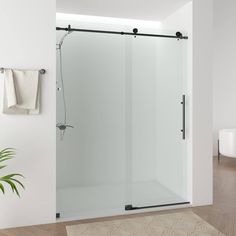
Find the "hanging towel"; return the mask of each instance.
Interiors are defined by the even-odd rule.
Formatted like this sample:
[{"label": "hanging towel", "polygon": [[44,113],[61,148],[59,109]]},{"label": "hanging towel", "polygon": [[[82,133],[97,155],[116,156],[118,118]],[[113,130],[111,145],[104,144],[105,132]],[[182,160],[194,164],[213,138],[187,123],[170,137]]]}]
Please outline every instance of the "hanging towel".
[{"label": "hanging towel", "polygon": [[39,114],[40,103],[39,90],[39,72],[35,70],[17,70],[5,69],[5,87],[4,96],[3,113],[8,114]]}]

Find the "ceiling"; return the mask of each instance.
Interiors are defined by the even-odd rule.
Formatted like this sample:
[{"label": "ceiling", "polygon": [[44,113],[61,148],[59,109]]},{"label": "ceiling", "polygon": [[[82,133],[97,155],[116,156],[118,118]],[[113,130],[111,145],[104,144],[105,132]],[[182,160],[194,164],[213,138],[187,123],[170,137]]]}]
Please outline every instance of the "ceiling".
[{"label": "ceiling", "polygon": [[115,0],[117,1],[109,0],[57,0],[57,12],[78,14],[85,15],[103,16],[108,17],[126,18],[135,19],[145,20],[160,21],[164,19],[171,14],[176,10],[191,0]]}]

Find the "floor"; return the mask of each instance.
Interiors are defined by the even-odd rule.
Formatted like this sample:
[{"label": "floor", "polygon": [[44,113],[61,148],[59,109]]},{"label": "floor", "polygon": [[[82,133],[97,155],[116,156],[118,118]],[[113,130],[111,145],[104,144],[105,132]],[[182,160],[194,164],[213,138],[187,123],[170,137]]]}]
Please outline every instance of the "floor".
[{"label": "floor", "polygon": [[[227,236],[236,236],[236,159],[222,158],[219,166],[215,157],[214,159],[214,203],[212,206],[200,207],[185,209],[184,211],[192,211],[211,224],[216,228],[222,232]],[[79,224],[78,220],[73,222],[70,222],[53,224],[28,227],[12,229],[4,230],[0,230],[0,236],[32,236],[30,235],[39,236],[66,236],[66,232],[65,225]],[[159,214],[163,214],[173,212],[183,211],[184,210],[177,210],[173,211],[165,211],[161,212],[145,213],[146,215]],[[94,221],[96,220],[85,220],[79,222],[85,222]],[[114,218],[125,218],[119,215],[118,217],[111,217]],[[98,222],[105,219],[99,219]]]},{"label": "floor", "polygon": [[[130,186],[126,186],[123,184],[103,185],[91,186],[86,186],[67,188],[63,188],[57,189],[57,211],[60,212],[62,218],[73,218],[78,217],[81,219],[85,219],[89,217],[98,217],[104,215],[124,214],[124,207],[128,202],[132,202],[133,206],[141,206],[169,204],[172,203],[187,202],[183,197],[177,195],[172,191],[156,181],[138,181],[140,182],[135,182]],[[132,190],[129,194],[125,192],[126,187]]]}]

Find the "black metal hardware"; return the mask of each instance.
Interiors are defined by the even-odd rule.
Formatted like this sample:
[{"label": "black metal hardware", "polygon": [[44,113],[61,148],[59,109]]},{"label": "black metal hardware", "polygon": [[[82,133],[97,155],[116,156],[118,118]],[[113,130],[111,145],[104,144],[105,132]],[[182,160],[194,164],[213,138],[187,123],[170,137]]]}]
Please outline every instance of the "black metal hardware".
[{"label": "black metal hardware", "polygon": [[187,36],[183,36],[182,33],[178,32],[176,32],[176,35],[164,35],[154,34],[138,33],[138,29],[136,28],[133,29],[133,32],[122,32],[114,31],[96,30],[83,29],[75,28],[71,28],[70,24],[67,28],[57,27],[56,26],[56,30],[72,32],[72,31],[85,32],[98,33],[115,34],[124,35],[141,36],[158,37],[168,38],[183,39],[188,39],[188,37]]},{"label": "black metal hardware", "polygon": [[221,158],[220,150],[219,145],[220,147],[219,138],[217,142],[218,146],[217,144],[218,150],[218,163],[220,163],[220,156]]},{"label": "black metal hardware", "polygon": [[46,72],[46,70],[44,69],[40,69],[39,72],[41,74],[45,74]]},{"label": "black metal hardware", "polygon": [[70,128],[74,128],[74,126],[68,124],[58,123],[57,122],[56,126],[58,129],[63,131],[64,130],[68,128],[69,127]]},{"label": "black metal hardware", "polygon": [[134,28],[133,31],[134,34],[137,34],[138,33],[138,29],[136,28]]},{"label": "black metal hardware", "polygon": [[60,218],[60,213],[56,213],[56,217],[57,219]]},{"label": "black metal hardware", "polygon": [[133,29],[134,36],[136,39],[137,32],[138,34],[138,29],[136,28]]},{"label": "black metal hardware", "polygon": [[131,210],[133,210],[135,208],[131,205],[125,205],[125,209],[126,211]]},{"label": "black metal hardware", "polygon": [[176,31],[176,37],[178,37],[180,39],[184,38],[183,37],[182,33],[178,31],[177,33]]},{"label": "black metal hardware", "polygon": [[[44,69],[40,69],[39,72],[41,74],[45,74],[46,72],[46,70]],[[7,68],[0,68],[0,73],[4,73],[4,70]]]},{"label": "black metal hardware", "polygon": [[134,207],[131,205],[126,205],[125,208],[126,211],[134,210],[138,210],[151,208],[162,207],[166,207],[170,206],[181,205],[190,204],[190,202],[180,202],[178,203],[167,204],[155,205],[148,206],[138,207]]},{"label": "black metal hardware", "polygon": [[181,101],[182,107],[182,130],[181,128],[182,136],[183,140],[185,140],[186,136],[186,123],[185,119],[186,107],[185,109],[186,103],[186,99],[185,95],[182,95],[182,103]]}]

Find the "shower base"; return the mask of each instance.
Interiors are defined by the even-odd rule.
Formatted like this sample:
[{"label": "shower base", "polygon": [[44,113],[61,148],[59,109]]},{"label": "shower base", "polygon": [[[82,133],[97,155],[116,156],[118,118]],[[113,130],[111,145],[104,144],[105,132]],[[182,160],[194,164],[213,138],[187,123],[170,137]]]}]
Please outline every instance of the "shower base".
[{"label": "shower base", "polygon": [[[146,182],[137,182],[132,185],[132,191],[125,191],[125,186],[121,184],[106,185],[83,187],[79,187],[57,188],[57,211],[62,219],[82,219],[115,215],[126,214],[125,205],[132,203],[132,205],[140,207],[144,206],[168,204],[186,202],[186,200],[176,194],[158,182],[156,181],[150,181]],[[129,201],[126,200],[133,199]]]}]

